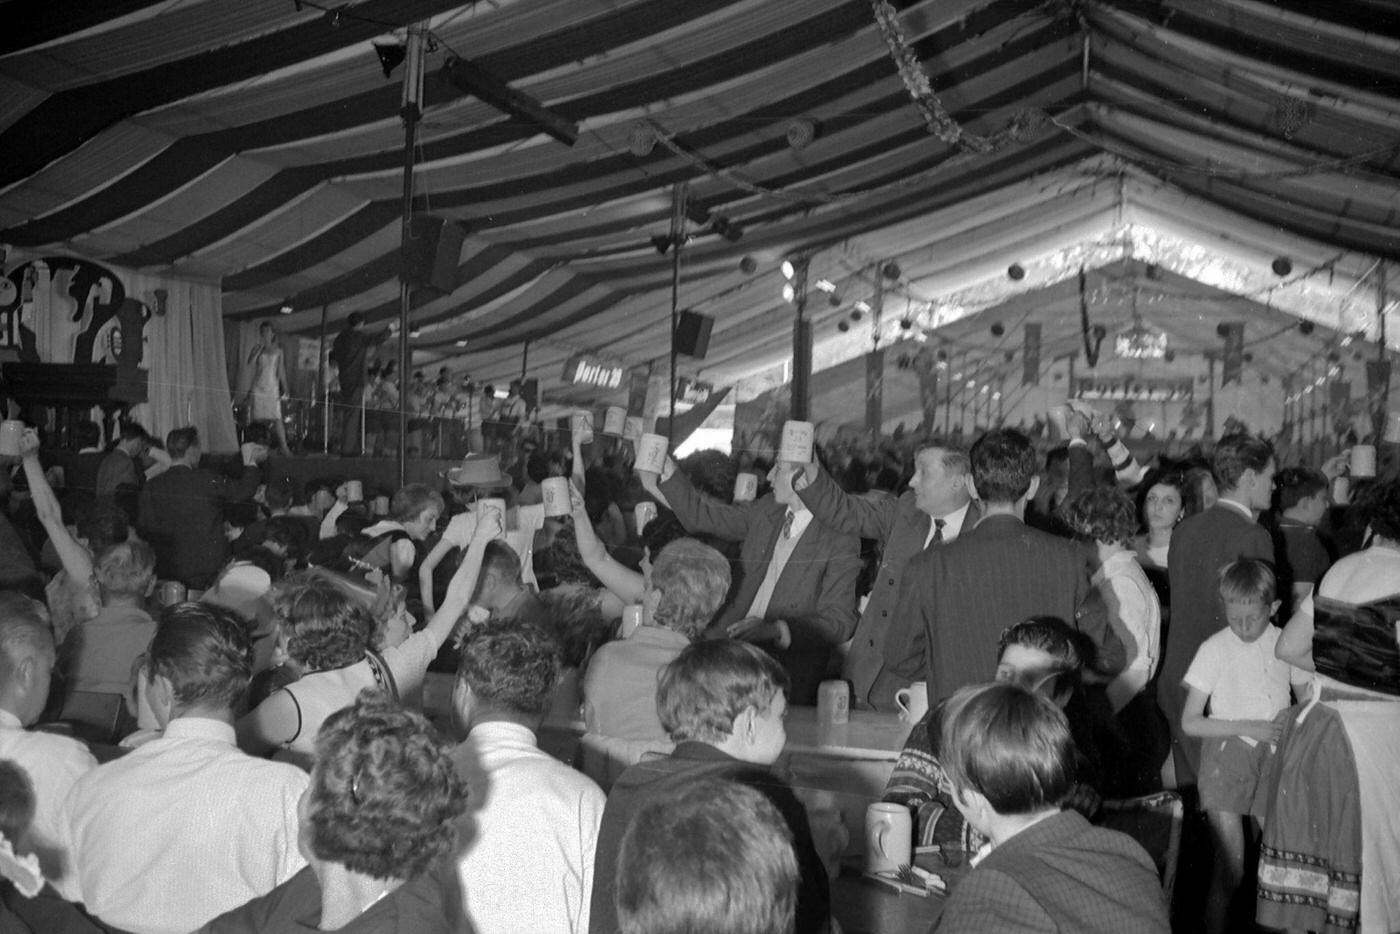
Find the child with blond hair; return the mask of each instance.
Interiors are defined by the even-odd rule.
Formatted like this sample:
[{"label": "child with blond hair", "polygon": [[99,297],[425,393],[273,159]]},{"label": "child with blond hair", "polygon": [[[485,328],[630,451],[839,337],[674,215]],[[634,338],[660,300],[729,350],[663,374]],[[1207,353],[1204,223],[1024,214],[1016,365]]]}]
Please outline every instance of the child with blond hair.
[{"label": "child with blond hair", "polygon": [[1198,781],[1201,808],[1206,814],[1215,846],[1215,866],[1206,906],[1206,930],[1225,931],[1229,926],[1230,906],[1243,878],[1246,848],[1246,830],[1257,832],[1249,812],[1267,760],[1274,753],[1282,728],[1276,716],[1291,704],[1290,685],[1305,680],[1306,674],[1275,657],[1275,649],[1281,631],[1270,622],[1280,608],[1275,575],[1267,563],[1257,559],[1240,559],[1227,565],[1219,572],[1219,590],[1227,626],[1202,643],[1182,680],[1188,692],[1181,719],[1182,733],[1202,740],[1201,765]]}]

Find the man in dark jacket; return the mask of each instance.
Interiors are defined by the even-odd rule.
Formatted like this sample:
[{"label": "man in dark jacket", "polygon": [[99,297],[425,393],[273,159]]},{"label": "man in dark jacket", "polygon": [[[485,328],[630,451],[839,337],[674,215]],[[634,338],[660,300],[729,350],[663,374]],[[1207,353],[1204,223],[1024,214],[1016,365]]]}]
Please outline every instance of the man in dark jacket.
[{"label": "man in dark jacket", "polygon": [[148,482],[141,496],[138,527],[157,553],[157,575],[162,579],[179,581],[192,588],[207,589],[229,557],[230,547],[224,532],[224,506],[253,498],[261,478],[259,465],[269,454],[266,446],[250,442],[242,445],[242,470],[236,479],[200,466],[202,451],[196,428],[186,427],[169,432],[166,445],[173,462],[169,470]]},{"label": "man in dark jacket", "polygon": [[362,397],[365,384],[367,359],[370,349],[383,342],[390,334],[387,329],[376,334],[368,334],[363,330],[364,316],[359,312],[353,312],[347,317],[345,325],[333,343],[329,358],[337,367],[340,391],[336,427],[341,455],[354,456],[360,452],[360,418],[363,407]]},{"label": "man in dark jacket", "polygon": [[728,639],[694,642],[663,670],[657,689],[657,705],[662,725],[677,744],[671,756],[643,761],[627,769],[616,781],[607,801],[598,835],[589,929],[592,934],[614,934],[618,929],[615,899],[617,857],[623,837],[633,815],[649,804],[668,801],[699,780],[716,778],[737,781],[763,794],[775,807],[791,830],[799,873],[795,934],[820,934],[830,928],[828,873],[814,846],[805,810],[788,783],[770,769],[785,745],[786,673],[766,653],[751,644]]}]

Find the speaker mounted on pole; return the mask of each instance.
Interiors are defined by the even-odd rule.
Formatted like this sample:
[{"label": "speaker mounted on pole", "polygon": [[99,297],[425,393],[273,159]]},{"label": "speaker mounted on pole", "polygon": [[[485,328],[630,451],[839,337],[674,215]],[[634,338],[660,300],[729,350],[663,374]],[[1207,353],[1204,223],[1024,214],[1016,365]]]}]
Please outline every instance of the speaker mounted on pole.
[{"label": "speaker mounted on pole", "polygon": [[435,215],[415,214],[410,219],[410,233],[409,248],[406,253],[404,276],[411,286],[420,290],[429,289],[445,294],[451,293],[457,287],[457,270],[462,247],[467,231],[465,226],[456,221]]},{"label": "speaker mounted on pole", "polygon": [[704,359],[707,353],[714,321],[712,317],[689,310],[681,310],[678,317],[675,338],[675,346],[678,353],[697,359]]}]

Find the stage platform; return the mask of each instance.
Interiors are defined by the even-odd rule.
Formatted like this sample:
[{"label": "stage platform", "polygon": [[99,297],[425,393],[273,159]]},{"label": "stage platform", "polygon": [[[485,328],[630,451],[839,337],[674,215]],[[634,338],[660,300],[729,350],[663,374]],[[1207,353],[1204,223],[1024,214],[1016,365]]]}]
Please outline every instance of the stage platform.
[{"label": "stage platform", "polygon": [[[346,479],[359,479],[364,482],[366,496],[391,495],[398,487],[397,461],[393,458],[328,456],[316,454],[281,457],[274,454],[267,459],[268,478],[289,477],[302,486],[312,479],[327,477]],[[447,486],[446,474],[449,469],[460,466],[461,460],[409,457],[405,466],[406,482],[427,484],[437,490]]]}]

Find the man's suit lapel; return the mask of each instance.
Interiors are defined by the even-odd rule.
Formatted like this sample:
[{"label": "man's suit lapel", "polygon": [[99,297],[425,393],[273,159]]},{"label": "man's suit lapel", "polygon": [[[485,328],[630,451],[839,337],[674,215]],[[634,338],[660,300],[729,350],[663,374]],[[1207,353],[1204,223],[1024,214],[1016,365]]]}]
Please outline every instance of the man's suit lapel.
[{"label": "man's suit lapel", "polygon": [[734,622],[744,618],[753,602],[767,571],[786,511],[786,507],[773,508],[781,504],[772,503],[754,507],[756,514],[750,523],[748,535],[756,541],[763,543],[763,550],[760,556],[764,561],[761,567],[742,567],[743,579],[734,594],[734,598],[720,616],[721,622]]}]

